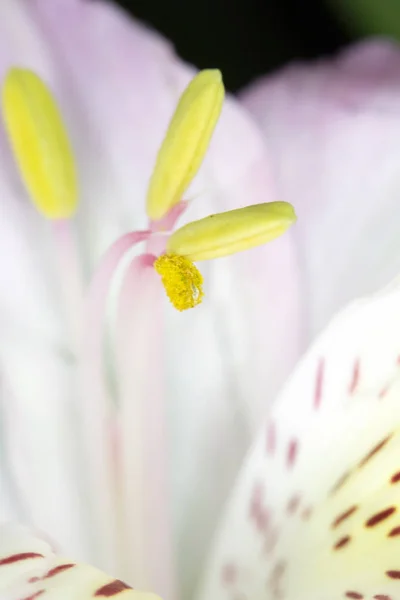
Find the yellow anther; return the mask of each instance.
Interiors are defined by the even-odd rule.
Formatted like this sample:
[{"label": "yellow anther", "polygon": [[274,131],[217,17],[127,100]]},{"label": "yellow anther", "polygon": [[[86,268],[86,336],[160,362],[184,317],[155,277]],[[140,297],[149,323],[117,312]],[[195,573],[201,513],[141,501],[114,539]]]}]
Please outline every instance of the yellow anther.
[{"label": "yellow anther", "polygon": [[160,276],[168,297],[175,308],[180,311],[192,308],[201,303],[204,294],[202,289],[203,279],[202,275],[193,263],[189,260],[182,256],[163,254],[154,262],[154,268]]},{"label": "yellow anther", "polygon": [[181,201],[183,194],[198,170],[202,162],[221,111],[224,97],[224,88],[220,71],[216,70],[203,70],[191,82],[182,95],[172,119],[165,137],[158,154],[153,174],[150,181],[147,197],[147,213],[151,220],[158,220],[165,216],[170,209]]},{"label": "yellow anther", "polygon": [[260,245],[270,241],[283,234],[297,219],[292,205],[285,202],[274,202],[255,205],[209,216],[200,220],[189,223],[176,231],[170,236],[167,245],[167,253],[182,255],[192,261],[206,260],[225,256]]},{"label": "yellow anther", "polygon": [[39,76],[27,69],[13,68],[8,72],[3,83],[2,94],[2,107],[4,120],[15,158],[27,190],[37,209],[45,216],[51,219],[59,219],[71,217],[75,212],[77,204],[77,185],[73,154],[59,110],[51,93]]}]

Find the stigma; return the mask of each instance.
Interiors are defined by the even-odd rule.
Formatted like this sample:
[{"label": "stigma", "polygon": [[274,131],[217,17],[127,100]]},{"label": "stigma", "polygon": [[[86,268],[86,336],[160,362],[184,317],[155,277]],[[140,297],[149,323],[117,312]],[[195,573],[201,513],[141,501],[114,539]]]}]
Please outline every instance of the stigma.
[{"label": "stigma", "polygon": [[187,258],[183,256],[170,254],[164,254],[157,258],[154,264],[154,268],[160,276],[167,295],[172,305],[179,311],[183,311],[196,306],[201,303],[204,295],[203,290],[203,278],[200,272],[194,264]]}]

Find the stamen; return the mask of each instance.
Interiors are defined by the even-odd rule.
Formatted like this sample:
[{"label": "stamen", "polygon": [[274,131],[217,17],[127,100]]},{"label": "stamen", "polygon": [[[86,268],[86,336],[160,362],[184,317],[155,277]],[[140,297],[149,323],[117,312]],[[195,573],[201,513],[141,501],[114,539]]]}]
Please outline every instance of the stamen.
[{"label": "stamen", "polygon": [[156,272],[160,275],[168,297],[175,308],[180,311],[192,308],[201,303],[204,294],[202,288],[203,278],[200,272],[192,262],[183,256],[163,254],[155,261],[154,266]]},{"label": "stamen", "polygon": [[151,220],[160,220],[175,205],[181,201],[183,194],[198,170],[202,162],[221,111],[224,95],[224,90],[220,70],[203,70],[190,83],[182,95],[158,154],[153,174],[151,178],[147,196],[147,213]]},{"label": "stamen", "polygon": [[7,73],[3,84],[2,95],[3,117],[15,158],[27,190],[36,208],[46,217],[52,219],[70,218],[74,213],[77,205],[77,185],[73,154],[60,112],[50,91],[38,75],[28,69],[14,68]]},{"label": "stamen", "polygon": [[170,236],[167,245],[167,253],[181,255],[192,261],[206,260],[225,256],[263,244],[280,236],[296,221],[296,217],[293,206],[286,202],[274,202],[255,205],[209,216],[200,220],[189,223],[176,231]]}]

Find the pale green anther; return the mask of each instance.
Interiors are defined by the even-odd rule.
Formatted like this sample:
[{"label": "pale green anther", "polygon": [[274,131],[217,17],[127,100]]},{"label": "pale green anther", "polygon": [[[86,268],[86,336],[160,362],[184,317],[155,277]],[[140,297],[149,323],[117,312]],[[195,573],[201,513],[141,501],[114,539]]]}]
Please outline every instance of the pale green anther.
[{"label": "pale green anther", "polygon": [[216,70],[203,70],[195,76],[182,95],[174,114],[163,142],[159,151],[147,194],[147,213],[151,220],[158,220],[164,217],[168,212],[172,208],[182,200],[182,196],[200,167],[210,142],[211,137],[220,115],[224,97],[224,88],[220,71]]},{"label": "pale green anther", "polygon": [[62,117],[51,91],[40,77],[31,70],[22,68],[12,68],[6,75],[2,84],[2,114],[14,156],[30,198],[38,210],[48,219],[63,219],[72,217],[76,211],[78,199],[77,182],[73,152]]},{"label": "pale green anther", "polygon": [[197,221],[191,222],[174,232],[170,237],[167,244],[167,253],[184,256],[193,261],[198,261],[212,259],[229,255],[264,244],[282,235],[296,220],[296,216],[293,206],[286,202],[273,202],[255,205],[209,216]]}]

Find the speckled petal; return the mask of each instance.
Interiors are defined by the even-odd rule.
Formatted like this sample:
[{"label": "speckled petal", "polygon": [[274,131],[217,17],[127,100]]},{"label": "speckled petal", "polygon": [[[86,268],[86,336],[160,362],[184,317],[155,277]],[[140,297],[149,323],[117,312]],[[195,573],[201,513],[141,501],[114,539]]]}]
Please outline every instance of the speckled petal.
[{"label": "speckled petal", "polygon": [[283,600],[397,599],[399,595],[400,564],[399,559],[400,525],[399,480],[400,415],[399,316],[400,286],[396,284],[380,294],[355,303],[335,318],[309,351],[284,389],[262,430],[244,466],[238,483],[230,501],[200,598],[237,598]]},{"label": "speckled petal", "polygon": [[19,526],[4,523],[0,528],[0,596],[2,600],[32,600],[38,598],[45,600],[88,600],[92,598],[108,598],[130,600],[156,600],[159,598],[153,594],[138,591],[133,589],[125,583],[110,576],[91,566],[55,555],[49,544],[35,537],[27,530]]}]

